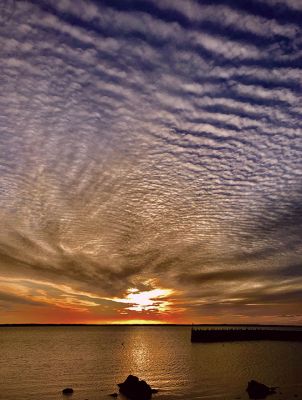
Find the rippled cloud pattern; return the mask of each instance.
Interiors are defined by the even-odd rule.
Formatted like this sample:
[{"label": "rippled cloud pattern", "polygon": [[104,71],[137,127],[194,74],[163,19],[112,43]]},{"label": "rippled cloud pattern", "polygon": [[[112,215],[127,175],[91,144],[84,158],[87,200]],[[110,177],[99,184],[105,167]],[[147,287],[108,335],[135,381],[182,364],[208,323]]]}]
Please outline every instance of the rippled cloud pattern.
[{"label": "rippled cloud pattern", "polygon": [[[0,8],[0,179],[1,183],[0,202],[0,322],[107,322],[136,320],[164,322],[251,322],[302,323],[302,111],[301,107],[302,61],[302,2],[298,0],[185,0],[129,0],[115,1],[59,0],[20,1],[4,0]],[[132,293],[144,293],[144,303],[131,303]],[[152,299],[152,293],[160,293],[159,297]]]}]

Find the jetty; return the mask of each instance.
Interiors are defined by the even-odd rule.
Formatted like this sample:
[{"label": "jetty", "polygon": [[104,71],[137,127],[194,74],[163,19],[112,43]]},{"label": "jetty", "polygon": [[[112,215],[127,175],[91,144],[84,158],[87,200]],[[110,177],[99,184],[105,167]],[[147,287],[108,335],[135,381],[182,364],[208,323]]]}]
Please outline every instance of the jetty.
[{"label": "jetty", "polygon": [[280,341],[302,341],[302,330],[273,329],[255,328],[240,328],[218,329],[204,329],[192,328],[191,335],[191,342],[223,342],[246,341],[257,341],[261,340]]}]

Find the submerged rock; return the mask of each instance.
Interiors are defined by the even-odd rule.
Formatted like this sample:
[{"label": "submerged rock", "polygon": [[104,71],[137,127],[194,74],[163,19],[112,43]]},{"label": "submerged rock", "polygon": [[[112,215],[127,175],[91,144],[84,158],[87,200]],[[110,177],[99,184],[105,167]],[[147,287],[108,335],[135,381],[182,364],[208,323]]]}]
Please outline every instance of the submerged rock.
[{"label": "submerged rock", "polygon": [[131,400],[147,400],[151,399],[152,395],[152,393],[157,393],[157,389],[153,389],[143,380],[139,380],[139,378],[135,376],[131,375],[129,375],[126,380],[122,383],[118,384],[120,393],[121,393]]},{"label": "submerged rock", "polygon": [[62,390],[63,395],[69,395],[73,394],[74,390],[71,388],[66,388]]},{"label": "submerged rock", "polygon": [[276,388],[274,387],[269,387],[264,384],[258,382],[254,380],[252,380],[248,382],[248,386],[246,390],[248,393],[250,399],[264,399],[269,395],[276,393]]}]

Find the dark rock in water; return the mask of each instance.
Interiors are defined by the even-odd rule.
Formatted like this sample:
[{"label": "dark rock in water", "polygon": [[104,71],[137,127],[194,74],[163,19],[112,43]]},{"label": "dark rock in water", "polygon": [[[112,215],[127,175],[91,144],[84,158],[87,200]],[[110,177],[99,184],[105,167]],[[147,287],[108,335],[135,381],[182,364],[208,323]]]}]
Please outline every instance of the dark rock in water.
[{"label": "dark rock in water", "polygon": [[155,388],[151,389],[152,394],[154,394],[158,393],[158,389],[153,389]]},{"label": "dark rock in water", "polygon": [[139,380],[139,378],[135,376],[131,375],[129,375],[126,380],[122,383],[118,384],[120,393],[121,393],[127,397],[132,400],[147,400],[151,399],[152,395],[152,390],[150,386],[143,380]]},{"label": "dark rock in water", "polygon": [[108,395],[115,398],[118,397],[118,394],[116,393],[113,393],[111,394]]},{"label": "dark rock in water", "polygon": [[248,382],[248,386],[246,390],[248,393],[250,399],[265,399],[267,396],[275,393],[275,387],[269,387],[264,384],[258,382],[254,380],[252,380]]},{"label": "dark rock in water", "polygon": [[66,388],[62,390],[63,395],[69,395],[73,394],[74,390],[71,388]]}]

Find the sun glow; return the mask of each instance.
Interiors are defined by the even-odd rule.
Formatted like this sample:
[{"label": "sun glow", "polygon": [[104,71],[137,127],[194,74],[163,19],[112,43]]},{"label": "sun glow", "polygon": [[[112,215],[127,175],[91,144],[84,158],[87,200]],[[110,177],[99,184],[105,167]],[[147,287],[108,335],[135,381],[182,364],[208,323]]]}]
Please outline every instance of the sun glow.
[{"label": "sun glow", "polygon": [[138,319],[132,319],[128,320],[123,320],[111,321],[110,324],[117,325],[164,325],[167,323],[164,321],[156,320]]},{"label": "sun glow", "polygon": [[133,311],[151,311],[164,312],[168,310],[171,303],[166,298],[174,292],[170,289],[163,289],[159,288],[141,292],[135,288],[131,288],[127,290],[127,294],[125,298],[118,298],[110,299],[116,302],[130,304],[126,309]]}]

